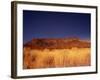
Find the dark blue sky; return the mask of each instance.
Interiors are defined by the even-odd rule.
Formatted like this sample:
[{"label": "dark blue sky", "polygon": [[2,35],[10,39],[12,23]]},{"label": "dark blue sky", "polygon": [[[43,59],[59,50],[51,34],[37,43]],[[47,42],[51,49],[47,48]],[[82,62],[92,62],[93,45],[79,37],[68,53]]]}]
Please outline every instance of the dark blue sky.
[{"label": "dark blue sky", "polygon": [[61,38],[74,37],[78,37],[82,39],[88,39],[89,41],[90,37],[90,29],[91,25],[89,24],[91,24],[90,20],[91,16],[90,14],[82,13],[76,13],[60,12],[55,12],[39,11],[32,11],[24,10],[23,13],[23,40],[25,44],[28,41],[32,40],[34,38]]}]

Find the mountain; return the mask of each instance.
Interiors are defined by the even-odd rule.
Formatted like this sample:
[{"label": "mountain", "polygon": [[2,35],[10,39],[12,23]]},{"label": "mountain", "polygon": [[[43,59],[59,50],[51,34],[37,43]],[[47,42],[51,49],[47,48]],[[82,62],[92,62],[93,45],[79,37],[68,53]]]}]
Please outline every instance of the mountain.
[{"label": "mountain", "polygon": [[81,48],[90,48],[91,45],[89,41],[82,40],[76,37],[71,37],[73,38],[45,38],[33,39],[25,44],[24,43],[24,47],[29,47],[33,49],[46,49],[44,48],[51,49],[70,49],[74,47]]}]

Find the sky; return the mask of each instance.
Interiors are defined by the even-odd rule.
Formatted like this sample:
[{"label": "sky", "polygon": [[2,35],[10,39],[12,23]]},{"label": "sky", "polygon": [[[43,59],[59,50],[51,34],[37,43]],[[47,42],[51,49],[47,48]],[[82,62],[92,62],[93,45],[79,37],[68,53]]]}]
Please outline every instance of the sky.
[{"label": "sky", "polygon": [[73,37],[77,37],[81,39],[85,39],[90,40],[90,36],[91,36],[90,32],[91,28],[90,30],[91,26],[91,15],[87,13],[78,13],[62,12],[58,12],[42,11],[35,11],[27,10],[23,10],[23,42],[26,43],[29,41],[30,41],[34,38],[62,38]]}]

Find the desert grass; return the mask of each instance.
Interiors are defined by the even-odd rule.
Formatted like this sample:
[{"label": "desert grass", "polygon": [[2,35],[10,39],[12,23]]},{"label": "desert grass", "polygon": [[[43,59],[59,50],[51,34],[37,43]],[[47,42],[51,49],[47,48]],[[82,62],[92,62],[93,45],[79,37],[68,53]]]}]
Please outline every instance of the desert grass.
[{"label": "desert grass", "polygon": [[69,67],[84,66],[88,66],[92,65],[90,64],[91,62],[90,55],[91,57],[90,52],[91,54],[90,49],[91,48],[79,48],[63,49],[51,49],[53,50],[47,49],[40,50],[36,49],[24,48],[24,53],[23,62],[24,60],[23,64],[23,68],[25,69],[29,69],[42,68],[48,68],[63,67]]}]

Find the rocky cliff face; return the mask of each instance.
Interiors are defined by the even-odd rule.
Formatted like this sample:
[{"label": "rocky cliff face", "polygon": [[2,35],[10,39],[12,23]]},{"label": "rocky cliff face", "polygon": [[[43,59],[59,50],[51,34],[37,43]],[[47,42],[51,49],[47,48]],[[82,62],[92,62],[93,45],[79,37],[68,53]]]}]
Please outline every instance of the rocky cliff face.
[{"label": "rocky cliff face", "polygon": [[48,39],[45,38],[41,39],[43,38],[39,39],[33,39],[25,44],[24,43],[24,47],[28,47],[32,49],[46,49],[44,48],[51,49],[69,49],[74,47],[81,48],[90,48],[91,45],[89,41],[85,41],[84,39],[84,41],[78,38],[58,38],[60,39],[52,38],[53,39],[46,38]]}]

